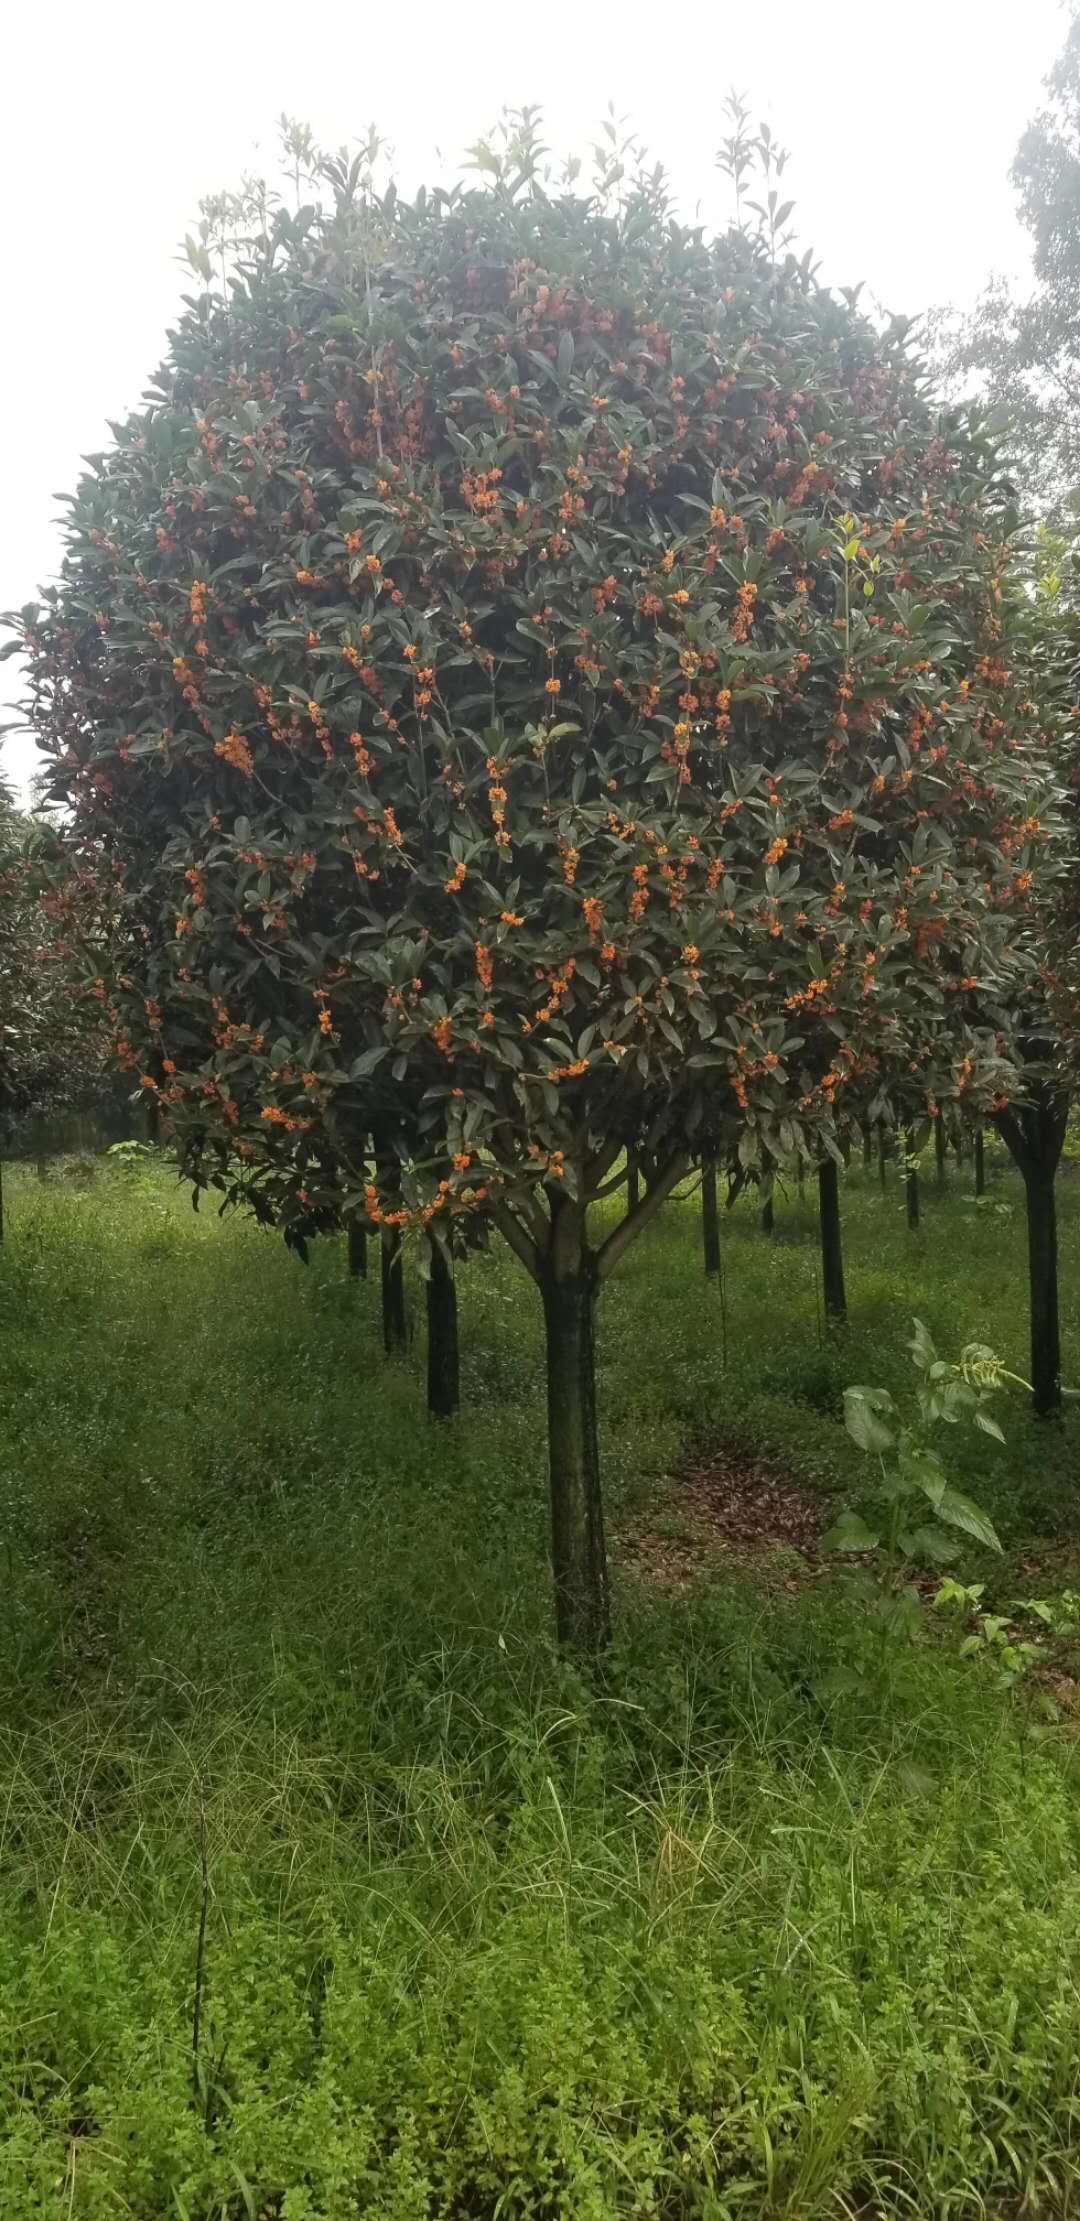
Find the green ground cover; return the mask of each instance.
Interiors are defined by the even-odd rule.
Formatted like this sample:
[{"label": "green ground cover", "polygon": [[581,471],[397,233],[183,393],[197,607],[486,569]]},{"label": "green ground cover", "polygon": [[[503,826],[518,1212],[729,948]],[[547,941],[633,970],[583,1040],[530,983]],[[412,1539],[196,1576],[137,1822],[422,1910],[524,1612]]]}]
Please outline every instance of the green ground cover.
[{"label": "green ground cover", "polygon": [[[9,1236],[0,1267],[0,2215],[186,2221],[655,2216],[1002,2215],[1070,2212],[1080,2194],[1080,1774],[1069,1721],[1036,1744],[986,1675],[939,1635],[844,1696],[826,1693],[869,1642],[838,1578],[761,1534],[750,1551],[704,1548],[677,1474],[761,1457],[829,1516],[865,1488],[866,1468],[840,1421],[847,1382],[909,1390],[908,1321],[917,1312],[948,1353],[977,1338],[1026,1366],[1021,1190],[998,1159],[989,1198],[977,1208],[959,1171],[910,1236],[899,1190],[854,1171],[843,1187],[851,1325],[823,1334],[810,1203],[781,1199],[772,1241],[746,1201],[725,1220],[725,1295],[702,1282],[694,1199],[670,1207],[603,1296],[600,1398],[616,1566],[616,1643],[595,1685],[554,1655],[549,1632],[539,1303],[508,1254],[476,1259],[461,1276],[464,1411],[448,1426],[424,1415],[421,1330],[407,1365],[384,1362],[373,1284],[349,1284],[339,1243],[317,1247],[306,1270],[250,1223],[192,1209],[166,1170],[7,1170]],[[1005,1599],[1075,1582],[1080,1532],[1080,1405],[1060,1428],[1036,1427],[1016,1391],[1000,1399],[1006,1446],[957,1428],[946,1445],[954,1479],[992,1513],[1008,1549],[999,1565],[973,1549],[957,1565]],[[1080,1385],[1080,1194],[1065,1177],[1061,1201],[1065,1378]],[[678,1582],[664,1575],[671,1538],[682,1542]]]}]

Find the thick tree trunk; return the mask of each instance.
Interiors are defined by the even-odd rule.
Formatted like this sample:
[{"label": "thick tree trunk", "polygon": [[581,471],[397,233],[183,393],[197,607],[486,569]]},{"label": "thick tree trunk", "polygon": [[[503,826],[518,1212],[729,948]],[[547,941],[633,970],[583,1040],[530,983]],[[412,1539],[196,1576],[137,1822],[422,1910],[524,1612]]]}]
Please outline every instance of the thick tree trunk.
[{"label": "thick tree trunk", "polygon": [[349,1220],[347,1230],[347,1251],[349,1275],[354,1278],[367,1278],[367,1228],[358,1220],[354,1218]]},{"label": "thick tree trunk", "polygon": [[718,1206],[716,1158],[710,1155],[702,1159],[702,1226],[704,1269],[707,1277],[718,1277],[721,1269],[721,1257]]},{"label": "thick tree trunk", "polygon": [[820,1228],[825,1312],[829,1319],[840,1322],[846,1319],[846,1299],[844,1279],[837,1165],[831,1157],[821,1161],[818,1170]]},{"label": "thick tree trunk", "polygon": [[636,1210],[640,1201],[640,1177],[639,1166],[636,1152],[628,1149],[627,1154],[626,1204],[627,1213]]},{"label": "thick tree trunk", "polygon": [[596,1290],[594,1263],[587,1250],[584,1209],[563,1196],[552,1204],[552,1235],[542,1281],[546,1339],[552,1558],[559,1643],[595,1656],[607,1641],[610,1630],[608,1575],[596,1424],[594,1331]]},{"label": "thick tree trunk", "polygon": [[939,1188],[943,1188],[946,1181],[946,1153],[947,1141],[943,1119],[940,1112],[934,1122],[936,1181]]},{"label": "thick tree trunk", "polygon": [[456,1290],[452,1264],[442,1244],[432,1238],[429,1242],[429,1273],[426,1292],[427,1324],[427,1409],[434,1417],[452,1417],[459,1407],[460,1397],[458,1321]]},{"label": "thick tree trunk", "polygon": [[1030,1304],[1031,1379],[1035,1417],[1052,1417],[1061,1409],[1061,1368],[1058,1287],[1055,1179],[1066,1130],[1069,1104],[1068,1094],[1048,1078],[1034,1080],[1029,1100],[998,1115],[996,1122],[1024,1179],[1027,1219]]},{"label": "thick tree trunk", "polygon": [[985,1156],[984,1134],[981,1127],[976,1130],[974,1137],[974,1191],[977,1198],[983,1196],[986,1191]]},{"label": "thick tree trunk", "polygon": [[381,1288],[384,1347],[388,1356],[400,1355],[407,1349],[408,1331],[405,1297],[402,1242],[400,1229],[384,1227],[381,1236]]},{"label": "thick tree trunk", "polygon": [[906,1149],[908,1160],[905,1182],[908,1227],[913,1230],[918,1228],[920,1223],[920,1196],[919,1173],[914,1161],[914,1136],[910,1128],[906,1137]]},{"label": "thick tree trunk", "polygon": [[1035,1416],[1042,1418],[1053,1415],[1062,1408],[1055,1186],[1055,1168],[1034,1168],[1024,1174],[1027,1219],[1030,1297],[1031,1378]]}]

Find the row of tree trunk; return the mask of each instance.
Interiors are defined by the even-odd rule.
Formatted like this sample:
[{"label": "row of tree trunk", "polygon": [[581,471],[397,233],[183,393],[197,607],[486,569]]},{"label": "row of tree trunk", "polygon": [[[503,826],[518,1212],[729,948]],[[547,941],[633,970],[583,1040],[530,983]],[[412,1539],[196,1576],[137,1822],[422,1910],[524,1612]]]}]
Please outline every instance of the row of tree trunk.
[{"label": "row of tree trunk", "polygon": [[[609,1602],[595,1394],[595,1307],[603,1265],[587,1241],[585,1206],[562,1195],[550,1198],[550,1241],[529,1266],[543,1296],[551,1489],[551,1539],[558,1635],[562,1643],[591,1655],[601,1650],[609,1629]],[[1050,1092],[996,1120],[1023,1177],[1026,1201],[1031,1299],[1031,1376],[1034,1410],[1043,1419],[1058,1411],[1061,1401],[1054,1180],[1064,1138],[1067,1105]],[[459,1405],[459,1369],[457,1310],[452,1261],[442,1246],[429,1238],[426,1275],[428,1409],[439,1418],[449,1418]],[[826,1319],[836,1327],[847,1316],[838,1166],[830,1156],[816,1170]],[[390,1356],[405,1352],[410,1341],[400,1232],[383,1227],[378,1234],[384,1342]],[[705,1271],[713,1278],[722,1272],[718,1159],[706,1155],[701,1166],[702,1231]],[[629,1209],[664,1199],[650,1172],[631,1161],[625,1179]],[[908,1133],[903,1167],[909,1224],[919,1225],[920,1195],[913,1134]],[[361,1223],[348,1230],[349,1269],[358,1278],[367,1275],[369,1235]],[[973,1142],[976,1191],[985,1189],[985,1154],[981,1133]],[[772,1228],[772,1190],[767,1182],[762,1197],[762,1223]],[[943,1181],[946,1162],[941,1152],[936,1161]],[[741,1176],[729,1185],[729,1202],[740,1185]]]},{"label": "row of tree trunk", "polygon": [[[1062,1397],[1055,1183],[1067,1126],[1068,1098],[1051,1083],[1033,1088],[1028,1103],[995,1114],[995,1122],[1021,1174],[1024,1186],[1028,1243],[1030,1318],[1030,1380],[1034,1413],[1047,1418],[1061,1410]],[[823,1303],[826,1317],[832,1324],[844,1323],[847,1314],[837,1162],[829,1157],[817,1167]],[[721,1267],[716,1161],[705,1159],[702,1169],[702,1230],[704,1270],[708,1277],[718,1277]],[[905,1135],[904,1185],[908,1227],[915,1231],[921,1224],[921,1192],[914,1134]],[[977,1198],[986,1194],[985,1135],[978,1128],[973,1141],[974,1185]],[[945,1183],[947,1141],[942,1120],[934,1121],[936,1175],[939,1186]],[[887,1140],[883,1130],[878,1139],[878,1161],[882,1187],[887,1180]],[[774,1222],[771,1186],[762,1207],[762,1230],[772,1233]],[[873,1142],[868,1132],[864,1144],[864,1167],[872,1162]]]},{"label": "row of tree trunk", "polygon": [[[427,1318],[427,1401],[429,1413],[438,1418],[453,1417],[460,1405],[460,1361],[456,1286],[452,1264],[442,1244],[430,1237],[427,1246],[426,1308]],[[398,1228],[383,1228],[379,1237],[381,1296],[384,1347],[388,1358],[404,1354],[409,1347],[410,1331],[405,1292],[402,1236]],[[368,1268],[368,1233],[363,1224],[353,1218],[347,1228],[348,1271],[352,1278],[366,1279]]]}]

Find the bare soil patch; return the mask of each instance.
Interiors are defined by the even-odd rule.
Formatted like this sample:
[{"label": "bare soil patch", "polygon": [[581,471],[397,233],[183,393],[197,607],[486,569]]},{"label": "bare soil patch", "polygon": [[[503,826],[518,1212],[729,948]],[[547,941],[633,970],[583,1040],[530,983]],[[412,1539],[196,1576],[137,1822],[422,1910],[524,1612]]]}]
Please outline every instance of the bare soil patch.
[{"label": "bare soil patch", "polygon": [[626,1568],[654,1585],[675,1592],[722,1570],[752,1572],[772,1585],[795,1589],[821,1571],[826,1562],[819,1544],[834,1515],[830,1504],[777,1463],[733,1445],[690,1455],[672,1473],[655,1500],[622,1529],[615,1546]]}]

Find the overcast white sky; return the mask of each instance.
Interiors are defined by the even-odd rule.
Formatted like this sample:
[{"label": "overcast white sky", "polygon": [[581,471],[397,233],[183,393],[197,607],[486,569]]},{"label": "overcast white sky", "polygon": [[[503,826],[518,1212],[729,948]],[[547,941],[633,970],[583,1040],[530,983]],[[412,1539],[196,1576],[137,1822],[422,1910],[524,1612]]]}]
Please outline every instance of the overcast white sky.
[{"label": "overcast white sky", "polygon": [[[670,170],[685,211],[721,220],[728,189],[713,167],[726,91],[736,84],[788,147],[800,245],[813,243],[832,282],[865,282],[884,307],[915,314],[936,301],[970,302],[991,268],[1022,272],[1027,259],[1007,177],[1014,149],[1066,30],[1065,0],[899,0],[860,7],[817,0],[545,1],[531,9],[481,0],[419,0],[381,10],[349,0],[219,0],[210,8],[159,11],[150,0],[55,0],[52,6],[22,3],[4,31],[5,104],[0,146],[7,334],[0,358],[0,609],[21,605],[56,568],[56,492],[73,486],[82,454],[104,442],[106,421],[136,404],[185,281],[173,255],[202,195],[273,164],[274,120],[284,107],[334,147],[376,121],[396,149],[395,171],[406,186],[445,172],[506,104],[541,103],[553,147],[585,152],[610,98]],[[0,766],[24,791],[35,764],[31,742],[9,738]],[[0,723],[20,687],[16,664],[0,665]]]}]

